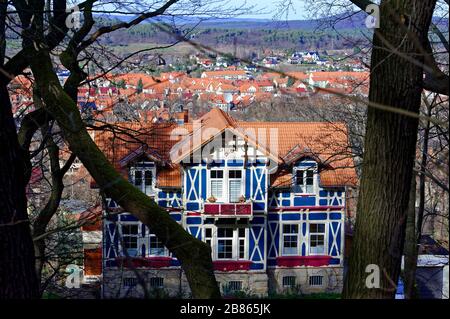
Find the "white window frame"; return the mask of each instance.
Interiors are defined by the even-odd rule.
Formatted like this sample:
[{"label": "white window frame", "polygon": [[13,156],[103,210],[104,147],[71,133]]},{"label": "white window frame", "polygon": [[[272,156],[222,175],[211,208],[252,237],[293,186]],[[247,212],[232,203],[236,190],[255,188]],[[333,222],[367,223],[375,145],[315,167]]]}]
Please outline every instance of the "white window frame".
[{"label": "white window frame", "polygon": [[[157,192],[156,187],[156,168],[155,163],[146,161],[142,161],[144,162],[139,162],[139,164],[150,165],[154,164],[152,165],[154,166],[143,167],[139,167],[134,165],[129,169],[130,179],[131,183],[136,187],[142,192],[147,195],[152,197],[155,196]],[[147,171],[151,172],[152,176],[152,183],[151,183],[149,191],[146,191],[145,178],[145,172]],[[136,171],[140,171],[142,175],[141,178],[141,185],[137,186],[136,184],[135,177],[135,173]]]},{"label": "white window frame", "polygon": [[[301,235],[301,230],[302,224],[300,223],[282,223],[281,226],[281,232],[280,230],[281,238],[280,243],[281,247],[280,248],[280,255],[283,256],[300,256],[301,254],[301,246],[302,242]],[[297,226],[297,234],[296,232],[297,240],[297,253],[295,254],[285,254],[284,251],[284,243],[285,239],[284,226],[287,225],[293,225]],[[289,233],[288,237],[290,234],[291,236],[295,233]]]},{"label": "white window frame", "polygon": [[[307,241],[306,239],[307,247],[307,254],[310,256],[321,256],[328,255],[328,223],[329,222],[317,220],[319,221],[311,221],[307,223]],[[311,235],[323,235],[324,237],[324,249],[323,253],[311,253]],[[311,233],[310,230],[310,225],[313,224],[323,224],[324,226],[324,232],[322,233],[317,232]]]},{"label": "white window frame", "polygon": [[[239,198],[244,194],[243,187],[244,178],[243,173],[244,173],[242,169],[235,169],[229,168],[227,171],[227,180],[228,178],[227,185],[227,193],[228,191],[227,198],[229,203],[237,203],[239,202]],[[235,200],[237,201],[231,201],[231,196],[230,185],[231,181],[240,181],[240,191],[237,199]],[[241,173],[241,177],[239,178],[234,178],[236,177],[231,178],[230,175],[230,171],[237,171]]]},{"label": "white window frame", "polygon": [[151,233],[146,227],[146,239],[148,244],[147,246],[146,257],[168,257],[169,255],[169,251],[165,245],[161,242],[163,245],[163,253],[161,254],[151,254],[151,250],[150,243],[152,238],[154,238],[159,241],[160,241],[155,234]]},{"label": "white window frame", "polygon": [[[208,198],[212,196],[212,189],[211,184],[213,180],[221,180],[222,182],[222,196],[220,197],[215,197],[217,202],[224,202],[224,201],[227,197],[227,188],[226,190],[227,183],[226,185],[227,178],[226,180],[227,173],[225,169],[223,168],[212,168],[208,170],[208,181],[207,185],[208,189]],[[222,171],[223,177],[222,179],[218,178],[212,178],[211,175],[212,171]]]},{"label": "white window frame", "polygon": [[[314,165],[310,167],[294,167],[293,170],[293,183],[294,193],[296,194],[309,195],[315,194],[318,192],[316,191],[317,185],[317,169]],[[297,183],[297,171],[301,171],[305,172],[302,174],[305,174],[308,170],[313,172],[312,181],[313,179],[312,190],[313,191],[309,192],[305,191],[305,186],[304,186],[302,187],[303,191],[300,191],[298,186]],[[306,184],[307,178],[305,175],[303,175],[303,181],[304,185]]]},{"label": "white window frame", "polygon": [[[230,260],[236,260],[234,261],[243,260],[249,260],[249,227],[239,227],[223,225],[218,226],[214,225],[205,225],[203,228],[203,234],[202,238],[205,243],[209,239],[211,243],[212,256],[213,260],[217,261]],[[229,237],[232,241],[232,258],[218,258],[218,243],[221,238],[218,237],[218,228],[228,228],[233,230],[233,236]],[[242,259],[240,256],[240,249],[239,245],[242,238],[244,241],[244,256]],[[245,233],[244,234],[245,237],[239,237],[239,229],[244,229]],[[206,230],[211,228],[211,237],[206,237]]]},{"label": "white window frame", "polygon": [[[121,255],[124,256],[135,257],[139,256],[140,250],[140,236],[141,238],[140,223],[138,222],[120,222],[119,225],[119,232],[120,236],[119,245],[120,249],[119,250]],[[132,249],[134,248],[126,248],[124,246],[125,243],[123,231],[123,226],[136,226],[137,228],[137,234],[132,236],[126,235],[126,237],[135,237],[136,239],[136,255],[130,254],[128,251],[128,249]],[[125,248],[127,250],[127,254],[125,254]]]},{"label": "white window frame", "polygon": [[[223,171],[222,185],[223,189],[222,190],[222,195],[220,198],[216,198],[217,203],[237,203],[240,201],[232,202],[230,200],[230,180],[241,180],[240,194],[245,196],[245,170],[241,167],[212,167],[208,169],[207,180],[207,190],[208,198],[212,196],[211,191],[211,171]],[[230,171],[241,171],[241,179],[235,178],[229,178]]]}]

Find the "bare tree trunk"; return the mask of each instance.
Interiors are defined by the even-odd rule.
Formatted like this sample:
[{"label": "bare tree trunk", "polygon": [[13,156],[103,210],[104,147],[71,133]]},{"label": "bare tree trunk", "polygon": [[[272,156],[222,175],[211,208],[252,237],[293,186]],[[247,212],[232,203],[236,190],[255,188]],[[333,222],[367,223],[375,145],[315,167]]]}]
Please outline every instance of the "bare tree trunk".
[{"label": "bare tree trunk", "polygon": [[[43,267],[46,260],[46,240],[45,235],[49,222],[58,210],[64,187],[63,179],[65,174],[72,164],[75,158],[76,157],[72,154],[62,168],[60,167],[59,158],[59,148],[51,135],[48,124],[44,124],[42,128],[42,135],[45,140],[46,138],[46,146],[50,160],[51,176],[51,189],[50,196],[44,208],[40,211],[33,224],[33,236],[36,259],[35,267],[39,282],[41,282],[41,276]],[[41,285],[40,292],[42,294],[46,287],[46,285]]]},{"label": "bare tree trunk", "polygon": [[[27,182],[24,159],[23,153],[17,141],[16,126],[13,117],[7,86],[2,75],[0,83],[0,210],[0,299],[23,298],[38,298],[38,283],[34,270],[34,255],[27,212],[27,203],[25,190]],[[5,35],[7,1],[0,0],[0,70],[3,70],[6,40]]]},{"label": "bare tree trunk", "polygon": [[[426,177],[425,173],[428,160],[428,149],[430,129],[430,121],[426,121],[424,129],[422,150],[421,155],[421,162],[419,170],[419,203],[416,215],[415,202],[415,188],[414,191],[414,208],[413,206],[414,216],[411,211],[408,215],[408,220],[406,246],[410,246],[405,251],[405,299],[412,299],[417,297],[417,292],[415,288],[416,282],[416,274],[418,257],[420,241],[422,233],[424,210],[425,212],[425,181]],[[432,105],[426,99],[425,102],[427,109],[427,116],[430,117],[432,113]],[[416,183],[414,177],[414,188]]]},{"label": "bare tree trunk", "polygon": [[0,84],[0,170],[0,299],[33,298],[38,297],[38,283],[34,267],[34,254],[27,211],[27,203],[25,191],[26,187],[26,179],[24,173],[25,168],[22,151],[17,141],[17,135],[6,85]]},{"label": "bare tree trunk", "polygon": [[[355,229],[355,235],[349,260],[349,267],[344,283],[343,298],[394,298],[399,275],[405,233],[406,219],[417,135],[418,119],[396,113],[383,111],[370,107],[368,113],[365,140],[365,150]],[[384,0],[380,6],[380,28],[374,31],[369,98],[370,102],[418,113],[420,108],[423,83],[423,70],[424,52],[420,46],[427,41],[427,35],[435,4],[434,0],[398,0],[394,1]],[[366,271],[368,265],[378,266],[380,276],[378,282],[368,286],[366,280],[369,275]]]},{"label": "bare tree trunk", "polygon": [[44,101],[45,109],[56,119],[71,150],[80,160],[108,197],[112,198],[123,208],[134,215],[142,222],[149,227],[152,231],[180,261],[190,286],[194,298],[220,298],[220,292],[214,274],[212,263],[210,247],[205,243],[191,236],[176,222],[170,217],[168,213],[127,181],[118,173],[92,140],[87,132],[76,104],[63,90],[55,74],[47,51],[40,49],[30,59],[30,64],[35,78],[35,82]]}]

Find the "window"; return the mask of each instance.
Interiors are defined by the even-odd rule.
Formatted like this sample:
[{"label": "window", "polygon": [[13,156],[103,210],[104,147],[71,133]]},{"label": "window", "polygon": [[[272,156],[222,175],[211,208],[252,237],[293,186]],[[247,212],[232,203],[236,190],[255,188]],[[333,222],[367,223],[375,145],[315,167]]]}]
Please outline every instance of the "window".
[{"label": "window", "polygon": [[123,253],[124,255],[128,255],[133,257],[137,255],[138,251],[138,224],[121,224],[122,241],[123,249]]},{"label": "window", "polygon": [[238,246],[239,254],[239,259],[244,259],[245,257],[245,242],[246,238],[245,234],[246,230],[243,228],[239,228],[238,231],[238,242],[239,248]]},{"label": "window", "polygon": [[210,195],[212,196],[219,200],[223,199],[223,171],[221,170],[211,170],[210,175],[210,190],[211,188]]},{"label": "window", "polygon": [[225,202],[236,203],[240,201],[240,199],[243,194],[243,171],[239,169],[225,170],[212,169],[210,172],[210,192],[209,196],[215,197],[219,202]]},{"label": "window", "polygon": [[229,170],[229,202],[233,203],[238,202],[239,202],[240,197],[242,196],[242,171],[240,170]]},{"label": "window", "polygon": [[316,223],[312,224],[313,223],[309,224],[309,253],[312,254],[324,254],[325,252],[325,224],[321,223]]},{"label": "window", "polygon": [[314,192],[314,171],[311,169],[304,170],[300,169],[295,170],[295,192],[299,193],[303,193],[310,194]]},{"label": "window", "polygon": [[296,277],[294,276],[283,276],[282,281],[282,283],[283,287],[288,288],[290,288],[295,287],[296,281]]},{"label": "window", "polygon": [[127,277],[129,278],[124,278],[123,283],[124,287],[135,287],[137,284],[137,278],[133,277]]},{"label": "window", "polygon": [[160,289],[164,287],[164,278],[160,277],[154,277],[150,278],[150,288],[155,289]]},{"label": "window", "polygon": [[167,256],[167,250],[163,244],[154,234],[150,234],[149,239],[149,255],[152,256]]},{"label": "window", "polygon": [[142,172],[143,171],[137,170],[135,171],[134,172],[134,180],[133,178],[134,185],[140,189],[142,184]]},{"label": "window", "polygon": [[148,195],[153,191],[153,172],[149,170],[145,170],[144,173],[144,193]]},{"label": "window", "polygon": [[322,286],[323,284],[323,276],[315,275],[309,277],[309,285],[312,286]]},{"label": "window", "polygon": [[217,231],[217,238],[218,236],[217,245],[218,253],[217,255],[218,259],[232,259],[233,255],[233,229],[231,228],[218,228]]},{"label": "window", "polygon": [[283,249],[282,254],[285,255],[299,255],[298,251],[299,231],[299,225],[297,224],[284,224],[283,227]]},{"label": "window", "polygon": [[229,281],[226,285],[224,290],[225,290],[226,293],[231,293],[238,292],[242,290],[242,281]]},{"label": "window", "polygon": [[210,246],[212,247],[212,228],[205,228],[205,234],[204,239],[205,237],[205,242]]},{"label": "window", "polygon": [[204,229],[204,241],[210,245],[212,249],[213,259],[247,260],[247,229],[242,227],[235,228],[231,227],[220,227],[210,226]]},{"label": "window", "polygon": [[155,169],[151,167],[145,167],[149,164],[140,164],[136,167],[133,167],[130,172],[132,183],[140,190],[147,195],[151,196],[155,194],[154,185]]}]

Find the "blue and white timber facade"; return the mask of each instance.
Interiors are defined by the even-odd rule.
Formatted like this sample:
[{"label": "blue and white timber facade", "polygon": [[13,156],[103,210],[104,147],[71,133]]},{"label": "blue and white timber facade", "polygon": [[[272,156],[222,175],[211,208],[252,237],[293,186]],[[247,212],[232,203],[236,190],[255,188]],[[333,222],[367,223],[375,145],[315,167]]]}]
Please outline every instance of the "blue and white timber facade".
[{"label": "blue and white timber facade", "polygon": [[[224,294],[242,291],[251,295],[265,296],[271,292],[280,293],[294,290],[301,293],[324,292],[339,292],[342,287],[344,259],[344,239],[349,192],[355,183],[354,168],[343,168],[342,178],[340,171],[325,161],[319,151],[302,145],[305,137],[294,140],[293,134],[315,128],[313,136],[320,136],[323,123],[273,123],[273,127],[280,128],[276,139],[281,141],[274,153],[271,142],[258,143],[241,129],[258,127],[258,123],[238,123],[221,111],[214,109],[201,119],[203,127],[217,126],[217,133],[192,143],[185,142],[193,136],[193,128],[171,148],[170,160],[161,161],[155,154],[144,151],[128,157],[128,161],[122,165],[131,182],[167,210],[168,214],[188,232],[211,246],[216,277]],[[102,259],[103,293],[104,298],[143,296],[142,283],[150,290],[162,291],[175,296],[189,296],[189,288],[179,262],[149,230],[132,215],[122,210],[112,200],[108,200],[104,210]],[[179,173],[170,176],[172,181],[167,182],[167,175],[162,176],[169,168]],[[306,138],[308,143],[312,141],[313,135]],[[127,257],[132,266],[123,262]],[[340,159],[339,164],[351,162]],[[339,137],[340,141],[346,141],[347,137]],[[200,153],[195,162],[195,151]]]}]

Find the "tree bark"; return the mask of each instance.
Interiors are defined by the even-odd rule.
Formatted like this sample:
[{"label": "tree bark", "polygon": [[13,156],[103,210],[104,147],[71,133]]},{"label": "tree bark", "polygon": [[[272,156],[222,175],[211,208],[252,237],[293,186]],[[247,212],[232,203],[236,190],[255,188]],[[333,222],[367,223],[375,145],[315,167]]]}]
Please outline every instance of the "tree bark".
[{"label": "tree bark", "polygon": [[0,84],[0,170],[0,299],[38,298],[38,283],[34,267],[34,253],[27,210],[25,169],[23,153],[18,143],[16,129],[6,85]]},{"label": "tree bark", "polygon": [[[27,179],[24,173],[26,168],[24,155],[17,140],[17,134],[7,87],[8,81],[0,81],[0,213],[0,299],[11,299],[34,298],[38,297],[38,282],[34,270],[34,255],[27,211],[26,189]],[[0,0],[0,70],[3,70],[6,43],[5,32],[6,23],[7,1]]]},{"label": "tree bark", "polygon": [[[367,121],[365,140],[365,149],[355,229],[355,235],[349,260],[349,267],[344,283],[343,298],[394,298],[399,275],[405,234],[406,218],[417,135],[418,119],[369,107]],[[423,82],[423,71],[424,51],[420,44],[426,43],[428,31],[436,1],[426,0],[383,0],[380,6],[380,28],[375,30],[372,49],[369,101],[373,103],[382,104],[417,113],[419,112]],[[380,271],[379,286],[369,288],[366,284],[366,280],[369,275],[366,271],[368,265],[376,265]]]},{"label": "tree bark", "polygon": [[[72,154],[62,168],[60,167],[59,158],[59,147],[54,141],[49,131],[49,127],[46,123],[42,129],[42,135],[46,140],[46,147],[50,161],[51,175],[51,189],[50,196],[44,208],[39,213],[33,223],[33,233],[32,231],[36,260],[35,267],[38,280],[41,283],[42,269],[47,258],[46,253],[46,239],[45,235],[50,221],[57,211],[59,207],[64,187],[63,179],[65,174],[72,164],[76,157]],[[46,284],[40,284],[40,293],[42,294],[46,288]],[[51,136],[46,136],[48,134]]]}]

